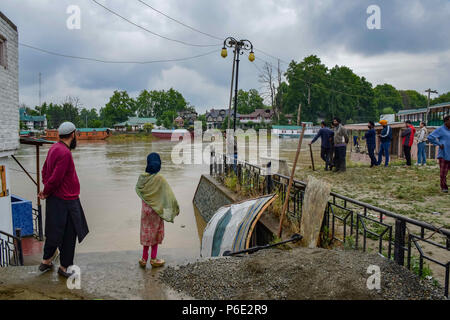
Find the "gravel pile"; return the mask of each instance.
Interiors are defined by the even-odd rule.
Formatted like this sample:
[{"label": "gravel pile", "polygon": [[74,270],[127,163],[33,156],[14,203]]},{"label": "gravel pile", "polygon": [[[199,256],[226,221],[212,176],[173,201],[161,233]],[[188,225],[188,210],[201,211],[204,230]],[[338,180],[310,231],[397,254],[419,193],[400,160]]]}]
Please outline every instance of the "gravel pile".
[{"label": "gravel pile", "polygon": [[[420,280],[417,276],[405,268],[377,255],[354,251],[297,248],[290,250],[281,250],[277,249],[263,250],[251,255],[239,257],[223,257],[205,260],[183,266],[167,267],[160,275],[160,280],[179,292],[183,292],[197,299],[243,299],[247,300],[260,299],[288,299],[292,300],[311,299],[419,299],[444,299],[442,288],[437,288],[427,281]],[[381,276],[381,288],[372,290],[367,289],[367,279],[372,275],[366,272],[370,265],[380,266]]]}]

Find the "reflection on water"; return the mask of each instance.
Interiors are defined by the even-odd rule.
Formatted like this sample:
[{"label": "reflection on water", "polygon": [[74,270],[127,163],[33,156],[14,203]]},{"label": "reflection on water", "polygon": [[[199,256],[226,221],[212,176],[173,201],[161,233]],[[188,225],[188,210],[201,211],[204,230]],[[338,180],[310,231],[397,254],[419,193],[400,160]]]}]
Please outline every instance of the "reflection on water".
[{"label": "reflection on water", "polygon": [[[73,153],[74,159],[81,185],[81,200],[89,225],[90,233],[83,243],[77,246],[77,252],[119,251],[124,250],[136,250],[140,248],[139,238],[141,202],[135,192],[135,184],[140,173],[144,171],[146,164],[146,157],[151,152],[158,152],[162,160],[162,167],[161,172],[166,178],[173,189],[180,206],[180,214],[173,224],[165,223],[165,238],[161,248],[195,248],[199,251],[201,238],[205,223],[200,216],[195,214],[192,202],[195,191],[201,175],[209,172],[209,165],[176,165],[171,162],[171,149],[177,142],[162,140],[154,142],[134,142],[130,143],[101,141],[87,142],[81,142]],[[19,171],[11,170],[11,187],[12,193],[32,200],[36,204],[36,190],[34,186],[25,174],[21,172],[19,167],[11,159],[10,167]],[[16,156],[28,170],[35,173],[35,148],[22,145]],[[289,165],[294,157],[297,145],[297,139],[283,139],[280,144],[280,158],[288,159]],[[49,146],[43,146],[40,153],[41,167],[45,159]],[[306,141],[301,153],[306,154]],[[305,158],[305,164],[309,159]]]}]

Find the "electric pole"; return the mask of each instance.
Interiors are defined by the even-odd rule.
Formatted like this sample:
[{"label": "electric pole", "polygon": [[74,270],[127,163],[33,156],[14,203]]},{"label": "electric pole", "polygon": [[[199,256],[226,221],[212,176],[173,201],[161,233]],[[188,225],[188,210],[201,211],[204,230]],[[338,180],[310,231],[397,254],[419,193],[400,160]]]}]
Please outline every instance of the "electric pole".
[{"label": "electric pole", "polygon": [[424,91],[428,93],[427,106],[426,120],[425,121],[428,126],[428,119],[430,104],[430,94],[432,93],[437,94],[439,93],[435,90],[433,90],[430,88]]}]

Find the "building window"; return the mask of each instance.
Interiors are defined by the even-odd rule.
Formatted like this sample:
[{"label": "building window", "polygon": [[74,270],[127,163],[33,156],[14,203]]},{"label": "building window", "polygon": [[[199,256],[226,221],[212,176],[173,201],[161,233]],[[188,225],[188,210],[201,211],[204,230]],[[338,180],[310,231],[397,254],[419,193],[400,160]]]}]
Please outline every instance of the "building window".
[{"label": "building window", "polygon": [[0,66],[7,68],[7,58],[6,41],[7,43],[6,38],[1,35],[0,36]]}]

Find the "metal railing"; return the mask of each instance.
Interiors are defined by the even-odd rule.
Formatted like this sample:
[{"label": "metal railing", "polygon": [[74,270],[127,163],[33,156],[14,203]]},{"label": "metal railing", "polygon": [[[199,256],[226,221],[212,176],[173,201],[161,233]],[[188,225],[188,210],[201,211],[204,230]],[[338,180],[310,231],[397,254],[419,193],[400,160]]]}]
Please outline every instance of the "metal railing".
[{"label": "metal railing", "polygon": [[[330,198],[325,213],[322,230],[326,232],[330,240],[340,242],[345,246],[364,251],[376,251],[382,256],[410,269],[414,250],[419,260],[418,274],[422,277],[424,270],[424,259],[437,266],[444,268],[444,294],[447,298],[449,294],[450,250],[450,230],[436,227],[428,223],[410,218],[336,193],[331,191]],[[223,182],[226,176],[233,172],[236,176],[238,184],[248,186],[258,193],[270,193],[277,192],[283,203],[286,198],[287,187],[289,180],[288,176],[270,173],[270,163],[264,168],[221,154],[211,153],[210,175]],[[290,192],[287,211],[286,215],[292,223],[300,224],[306,183],[295,179]],[[432,247],[435,249],[444,250],[447,261],[440,261],[425,253],[424,246]],[[439,240],[431,240],[432,236]]]},{"label": "metal railing", "polygon": [[37,210],[36,208],[32,208],[33,223],[33,235],[37,240],[42,241],[43,241],[43,236],[42,217],[42,209],[41,205],[38,205]]},{"label": "metal railing", "polygon": [[23,266],[23,252],[22,247],[21,230],[16,228],[15,236],[2,231],[0,231],[0,267],[15,266]]}]

